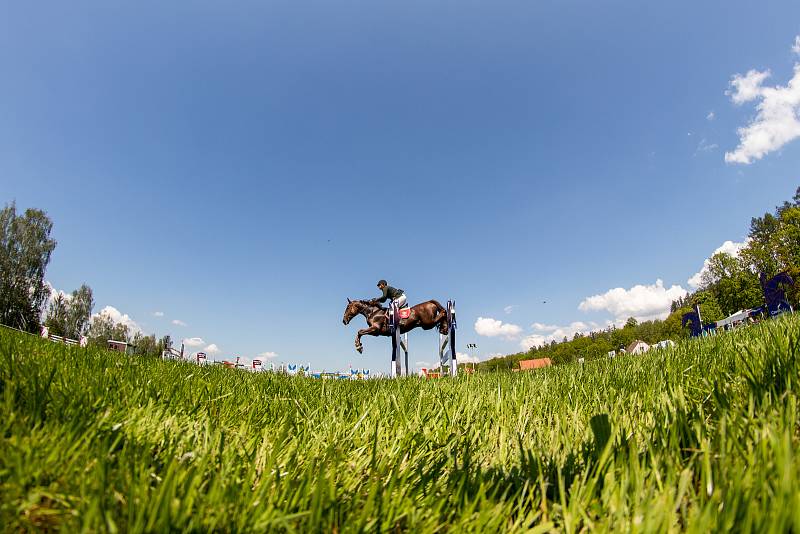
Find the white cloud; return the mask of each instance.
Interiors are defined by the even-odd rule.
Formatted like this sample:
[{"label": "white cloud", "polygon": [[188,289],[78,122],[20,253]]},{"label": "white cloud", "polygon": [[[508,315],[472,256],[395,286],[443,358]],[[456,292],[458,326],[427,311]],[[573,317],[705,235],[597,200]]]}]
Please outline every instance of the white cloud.
[{"label": "white cloud", "polygon": [[203,349],[203,352],[205,352],[209,354],[214,354],[219,352],[220,351],[217,345],[212,343],[207,346]]},{"label": "white cloud", "polygon": [[737,106],[756,99],[762,95],[763,88],[762,84],[771,74],[770,70],[763,71],[759,71],[752,69],[745,75],[737,74],[733,76],[729,85],[733,88],[728,90],[724,93],[731,98],[732,102]]},{"label": "white cloud", "polygon": [[[747,245],[748,241],[740,242],[734,242],[729,240],[724,242],[721,246],[714,250],[711,256],[720,253],[726,253],[736,257],[742,249]],[[701,270],[696,273],[687,280],[688,285],[694,290],[698,289],[702,284],[703,275],[709,270],[710,258],[704,260]]]},{"label": "white cloud", "polygon": [[506,314],[510,314],[516,309],[520,306],[518,305],[509,305],[505,307],[504,308],[504,313]]},{"label": "white cloud", "polygon": [[[745,75],[736,74],[730,83],[731,88],[726,93],[735,105],[739,105],[756,100],[760,100],[756,107],[757,113],[747,126],[738,128],[739,146],[732,152],[726,152],[724,160],[728,163],[749,164],[782,147],[800,136],[800,63],[795,63],[793,76],[786,86],[763,86],[764,82],[772,73],[768,70],[763,71],[751,70]],[[792,49],[797,53],[799,35]]]},{"label": "white cloud", "polygon": [[482,360],[477,356],[473,357],[468,354],[457,352],[457,359],[459,364],[466,363],[478,363]]},{"label": "white cloud", "polygon": [[268,352],[263,352],[257,355],[261,358],[270,359],[278,357],[278,353],[270,351],[266,351]]},{"label": "white cloud", "polygon": [[698,145],[696,149],[695,154],[696,155],[701,152],[709,152],[714,150],[718,148],[718,144],[714,143],[709,143],[706,138],[702,138]]},{"label": "white cloud", "polygon": [[[576,333],[586,334],[601,330],[605,327],[595,322],[588,322],[576,321],[566,326],[547,325],[540,323],[535,323],[531,326],[534,332],[521,340],[520,345],[524,350],[545,345],[553,341],[560,342],[565,338],[572,339]],[[611,325],[608,321],[606,326]]]},{"label": "white cloud", "polygon": [[715,119],[715,115],[714,111],[711,111],[707,114],[706,118],[708,121],[712,121]]},{"label": "white cloud", "polygon": [[477,334],[482,336],[491,337],[496,337],[500,336],[508,339],[512,339],[518,337],[522,333],[522,329],[518,325],[507,323],[491,318],[479,317],[476,321],[474,327]]},{"label": "white cloud", "polygon": [[186,323],[178,319],[175,319],[170,322],[174,325],[184,327],[188,326]]},{"label": "white cloud", "polygon": [[202,338],[198,337],[193,337],[191,338],[184,338],[182,341],[183,344],[188,347],[197,347],[201,346],[205,344],[205,342]]},{"label": "white cloud", "polygon": [[636,285],[629,289],[619,288],[610,289],[603,294],[591,296],[582,301],[579,306],[580,311],[599,311],[604,310],[610,312],[616,321],[622,321],[629,317],[633,317],[639,320],[650,320],[658,318],[664,318],[669,314],[670,306],[673,301],[686,295],[687,291],[677,284],[665,289],[662,279],[658,279],[654,285]]},{"label": "white cloud", "polygon": [[92,317],[103,316],[110,318],[114,323],[126,325],[130,333],[142,332],[141,328],[129,315],[121,313],[119,310],[112,306],[105,306],[100,312],[93,315]]},{"label": "white cloud", "polygon": [[49,281],[45,281],[44,283],[48,290],[49,296],[47,304],[49,305],[50,302],[58,296],[61,296],[64,300],[69,301],[73,298],[72,294],[66,292],[62,290],[57,290]]},{"label": "white cloud", "polygon": [[153,311],[153,316],[156,317],[164,317],[164,312],[160,311],[155,311],[154,313]]},{"label": "white cloud", "polygon": [[73,299],[73,295],[69,293],[62,290],[57,290],[49,281],[45,281],[44,284],[48,291],[48,295],[43,306],[44,311],[48,310],[50,306],[55,299],[60,296],[64,302],[68,303]]},{"label": "white cloud", "polygon": [[798,35],[795,39],[795,41],[792,48],[792,51],[796,54],[800,56],[800,35]]}]

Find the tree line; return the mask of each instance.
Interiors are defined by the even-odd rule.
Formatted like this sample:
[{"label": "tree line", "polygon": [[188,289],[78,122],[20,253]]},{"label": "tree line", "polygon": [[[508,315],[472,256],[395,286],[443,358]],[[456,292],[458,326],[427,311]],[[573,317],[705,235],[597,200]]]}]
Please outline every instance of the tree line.
[{"label": "tree line", "polygon": [[549,358],[556,364],[571,362],[583,357],[587,360],[606,356],[611,351],[626,347],[636,339],[652,344],[667,339],[676,340],[689,337],[689,330],[681,327],[681,317],[698,305],[704,322],[716,322],[740,310],[756,308],[764,304],[764,297],[759,277],[762,272],[768,278],[785,271],[796,281],[793,287],[785,287],[787,299],[796,309],[800,303],[800,186],[793,198],[760,217],[752,217],[747,240],[737,255],[724,252],[714,254],[703,271],[700,285],[696,291],[672,302],[667,319],[640,322],[630,317],[623,327],[612,326],[590,334],[576,333],[571,340],[566,338],[522,352],[492,359],[478,365],[480,369],[491,370],[513,369],[522,359]]},{"label": "tree line", "polygon": [[51,334],[77,340],[85,336],[90,344],[105,347],[108,340],[124,341],[130,344],[134,353],[141,355],[159,355],[171,342],[169,335],[156,340],[156,335],[145,335],[140,331],[132,332],[127,325],[116,321],[107,314],[93,314],[94,304],[93,292],[86,283],[70,293],[56,292],[45,280],[46,269],[57,243],[51,236],[53,223],[44,211],[30,208],[20,215],[17,211],[16,204],[12,202],[0,210],[0,324],[28,332],[38,334],[42,326],[46,326]]}]

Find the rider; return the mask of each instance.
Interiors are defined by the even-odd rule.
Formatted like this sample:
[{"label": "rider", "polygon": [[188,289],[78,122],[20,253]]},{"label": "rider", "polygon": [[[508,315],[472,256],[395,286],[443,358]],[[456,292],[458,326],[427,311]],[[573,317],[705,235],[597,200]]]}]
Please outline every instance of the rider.
[{"label": "rider", "polygon": [[397,304],[398,308],[402,308],[407,307],[407,299],[403,290],[392,287],[387,284],[386,280],[380,280],[376,286],[382,291],[382,296],[374,299],[373,302],[378,303],[382,303],[389,300]]}]

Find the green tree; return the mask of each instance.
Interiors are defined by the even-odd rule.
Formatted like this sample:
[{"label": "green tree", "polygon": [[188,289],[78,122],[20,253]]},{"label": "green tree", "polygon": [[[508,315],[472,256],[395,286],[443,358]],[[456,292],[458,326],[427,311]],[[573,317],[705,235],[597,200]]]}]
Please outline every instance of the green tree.
[{"label": "green tree", "polygon": [[726,316],[722,311],[714,294],[708,291],[699,291],[692,296],[693,305],[699,305],[702,322],[705,324],[718,321],[722,319]]},{"label": "green tree", "polygon": [[127,325],[120,323],[115,323],[111,317],[104,313],[100,313],[92,318],[88,329],[87,336],[92,344],[103,347],[107,346],[108,340],[122,341],[126,342],[130,341],[129,333]]},{"label": "green tree", "polygon": [[77,339],[84,334],[88,326],[94,304],[92,289],[84,283],[80,288],[74,291],[69,296],[59,291],[51,300],[44,324],[49,328],[51,333],[73,339]]},{"label": "green tree", "polygon": [[69,296],[58,291],[51,299],[45,318],[44,323],[48,328],[51,334],[62,336],[66,336],[68,320],[68,316]]},{"label": "green tree", "polygon": [[703,274],[701,289],[713,294],[724,316],[734,313],[738,310],[757,307],[763,303],[763,295],[759,280],[755,273],[749,268],[741,258],[733,256],[727,253],[718,253],[710,258],[707,268]]},{"label": "green tree", "polygon": [[45,271],[57,242],[50,237],[53,224],[44,211],[29,208],[22,217],[17,215],[15,203],[11,203],[0,210],[0,323],[31,332],[38,330],[42,308],[50,292],[44,280]]},{"label": "green tree", "polygon": [[132,343],[134,346],[134,354],[143,356],[160,354],[158,347],[159,345],[154,334],[147,336],[138,331],[134,336]]}]

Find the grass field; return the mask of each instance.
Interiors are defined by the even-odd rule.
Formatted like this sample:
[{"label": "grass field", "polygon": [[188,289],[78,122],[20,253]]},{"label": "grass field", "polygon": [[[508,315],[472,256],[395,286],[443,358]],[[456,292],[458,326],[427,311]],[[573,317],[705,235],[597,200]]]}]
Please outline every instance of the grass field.
[{"label": "grass field", "polygon": [[422,532],[590,530],[663,531],[800,531],[800,460],[797,456],[800,337],[800,317],[782,319],[710,339],[683,343],[674,350],[552,368],[529,374],[485,374],[433,382],[414,378],[360,382],[328,382],[134,358],[97,350],[70,348],[0,328],[0,524],[5,531],[52,529],[68,531],[405,531]]}]

